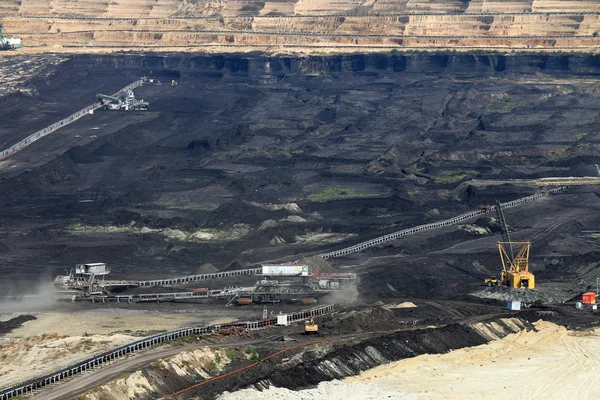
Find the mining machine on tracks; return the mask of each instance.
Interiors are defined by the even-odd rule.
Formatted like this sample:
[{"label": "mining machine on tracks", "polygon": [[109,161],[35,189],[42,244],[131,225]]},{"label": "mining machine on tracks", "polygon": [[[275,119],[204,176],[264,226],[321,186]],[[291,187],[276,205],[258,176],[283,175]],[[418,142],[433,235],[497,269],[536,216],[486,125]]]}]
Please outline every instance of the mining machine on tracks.
[{"label": "mining machine on tracks", "polygon": [[319,332],[319,327],[314,321],[312,318],[306,321],[305,322],[305,326],[304,333],[307,335],[314,334],[318,334]]},{"label": "mining machine on tracks", "polygon": [[2,29],[2,25],[0,25],[0,50],[13,50],[20,49],[21,47],[21,39],[19,38],[10,38],[4,37]]},{"label": "mining machine on tracks", "polygon": [[136,99],[134,94],[132,90],[128,88],[123,94],[122,98],[101,94],[97,94],[97,98],[99,102],[106,110],[119,111],[133,111],[131,110],[147,111],[149,103],[143,100]]},{"label": "mining machine on tracks", "polygon": [[525,242],[515,242],[511,241],[509,232],[503,212],[500,204],[497,200],[496,205],[496,212],[501,227],[502,241],[498,242],[498,248],[502,265],[501,280],[502,285],[513,288],[535,289],[535,277],[529,270],[529,257],[531,244],[529,241]]}]

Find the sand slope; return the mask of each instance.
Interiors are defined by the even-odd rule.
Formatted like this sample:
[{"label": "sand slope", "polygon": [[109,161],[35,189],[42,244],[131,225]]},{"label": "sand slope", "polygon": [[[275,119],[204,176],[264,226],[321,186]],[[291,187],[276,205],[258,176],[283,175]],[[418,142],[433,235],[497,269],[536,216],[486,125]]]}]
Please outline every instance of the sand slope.
[{"label": "sand slope", "polygon": [[539,332],[523,331],[485,345],[459,350],[443,355],[426,355],[385,365],[368,371],[359,376],[346,379],[348,383],[360,382],[373,384],[383,389],[407,393],[416,393],[419,399],[582,399],[591,398],[600,369],[600,330],[584,332],[572,332],[551,323],[540,321],[535,324]]}]

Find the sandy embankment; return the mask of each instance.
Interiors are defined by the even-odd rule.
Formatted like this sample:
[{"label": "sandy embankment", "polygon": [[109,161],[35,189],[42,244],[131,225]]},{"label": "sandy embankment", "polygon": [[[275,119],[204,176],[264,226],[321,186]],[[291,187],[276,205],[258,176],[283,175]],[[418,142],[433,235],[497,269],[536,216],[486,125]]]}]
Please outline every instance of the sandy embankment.
[{"label": "sandy embankment", "polygon": [[[0,338],[0,387],[6,387],[19,382],[54,371],[90,356],[139,339],[149,334],[149,330],[155,331],[172,330],[186,325],[190,318],[178,315],[171,315],[159,312],[132,310],[113,310],[80,311],[67,313],[33,313],[38,319],[26,322],[19,328]],[[16,315],[3,315],[1,319],[7,319]],[[23,370],[22,365],[28,365],[27,369]]]},{"label": "sandy embankment", "polygon": [[359,376],[346,379],[347,383],[369,383],[388,391],[416,394],[418,399],[478,400],[489,399],[586,399],[592,396],[600,369],[600,329],[584,332],[573,332],[549,322],[540,321],[534,324],[539,332],[523,331],[489,343],[485,345],[458,350],[442,355],[425,355],[381,366],[365,372]]},{"label": "sandy embankment", "polygon": [[369,370],[358,376],[348,378],[343,381],[323,382],[317,388],[298,391],[276,388],[261,392],[249,389],[221,396],[219,400],[255,400],[267,398],[286,400],[304,400],[321,398],[338,399],[386,399],[451,400],[519,399],[574,400],[592,398],[600,368],[600,329],[584,332],[574,332],[548,322],[540,321],[534,324],[539,331],[522,331],[484,345],[462,349],[439,355],[424,355],[388,364]]}]

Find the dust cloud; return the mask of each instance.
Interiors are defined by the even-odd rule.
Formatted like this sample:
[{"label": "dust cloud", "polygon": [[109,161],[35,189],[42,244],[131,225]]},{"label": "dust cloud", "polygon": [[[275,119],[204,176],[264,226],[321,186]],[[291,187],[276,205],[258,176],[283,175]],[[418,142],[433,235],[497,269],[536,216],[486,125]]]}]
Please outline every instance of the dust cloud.
[{"label": "dust cloud", "polygon": [[343,290],[330,292],[330,293],[323,297],[323,303],[335,304],[348,306],[349,305],[356,305],[360,299],[360,295],[356,285]]},{"label": "dust cloud", "polygon": [[[56,296],[56,291],[54,287],[47,282],[39,282],[32,290],[31,286],[27,287],[27,294],[11,297],[5,297],[0,300],[0,319],[2,319],[2,314],[4,314],[43,311],[55,308],[57,303]],[[16,293],[24,293],[15,290]]]}]

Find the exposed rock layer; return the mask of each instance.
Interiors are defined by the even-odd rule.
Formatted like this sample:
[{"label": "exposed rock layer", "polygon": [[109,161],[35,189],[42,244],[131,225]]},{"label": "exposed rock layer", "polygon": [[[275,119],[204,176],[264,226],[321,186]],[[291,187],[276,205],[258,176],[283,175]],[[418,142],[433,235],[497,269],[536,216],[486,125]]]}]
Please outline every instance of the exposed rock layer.
[{"label": "exposed rock layer", "polygon": [[600,3],[590,1],[451,1],[360,1],[356,0],[324,1],[298,0],[294,2],[192,2],[176,0],[156,0],[114,1],[102,3],[87,0],[69,1],[48,0],[8,1],[0,4],[0,15],[6,15],[3,21],[7,32],[22,38],[29,51],[45,52],[65,48],[75,51],[138,49],[193,51],[238,51],[265,50],[271,52],[319,52],[388,51],[392,49],[490,49],[541,50],[554,49],[588,51],[600,44]]}]

